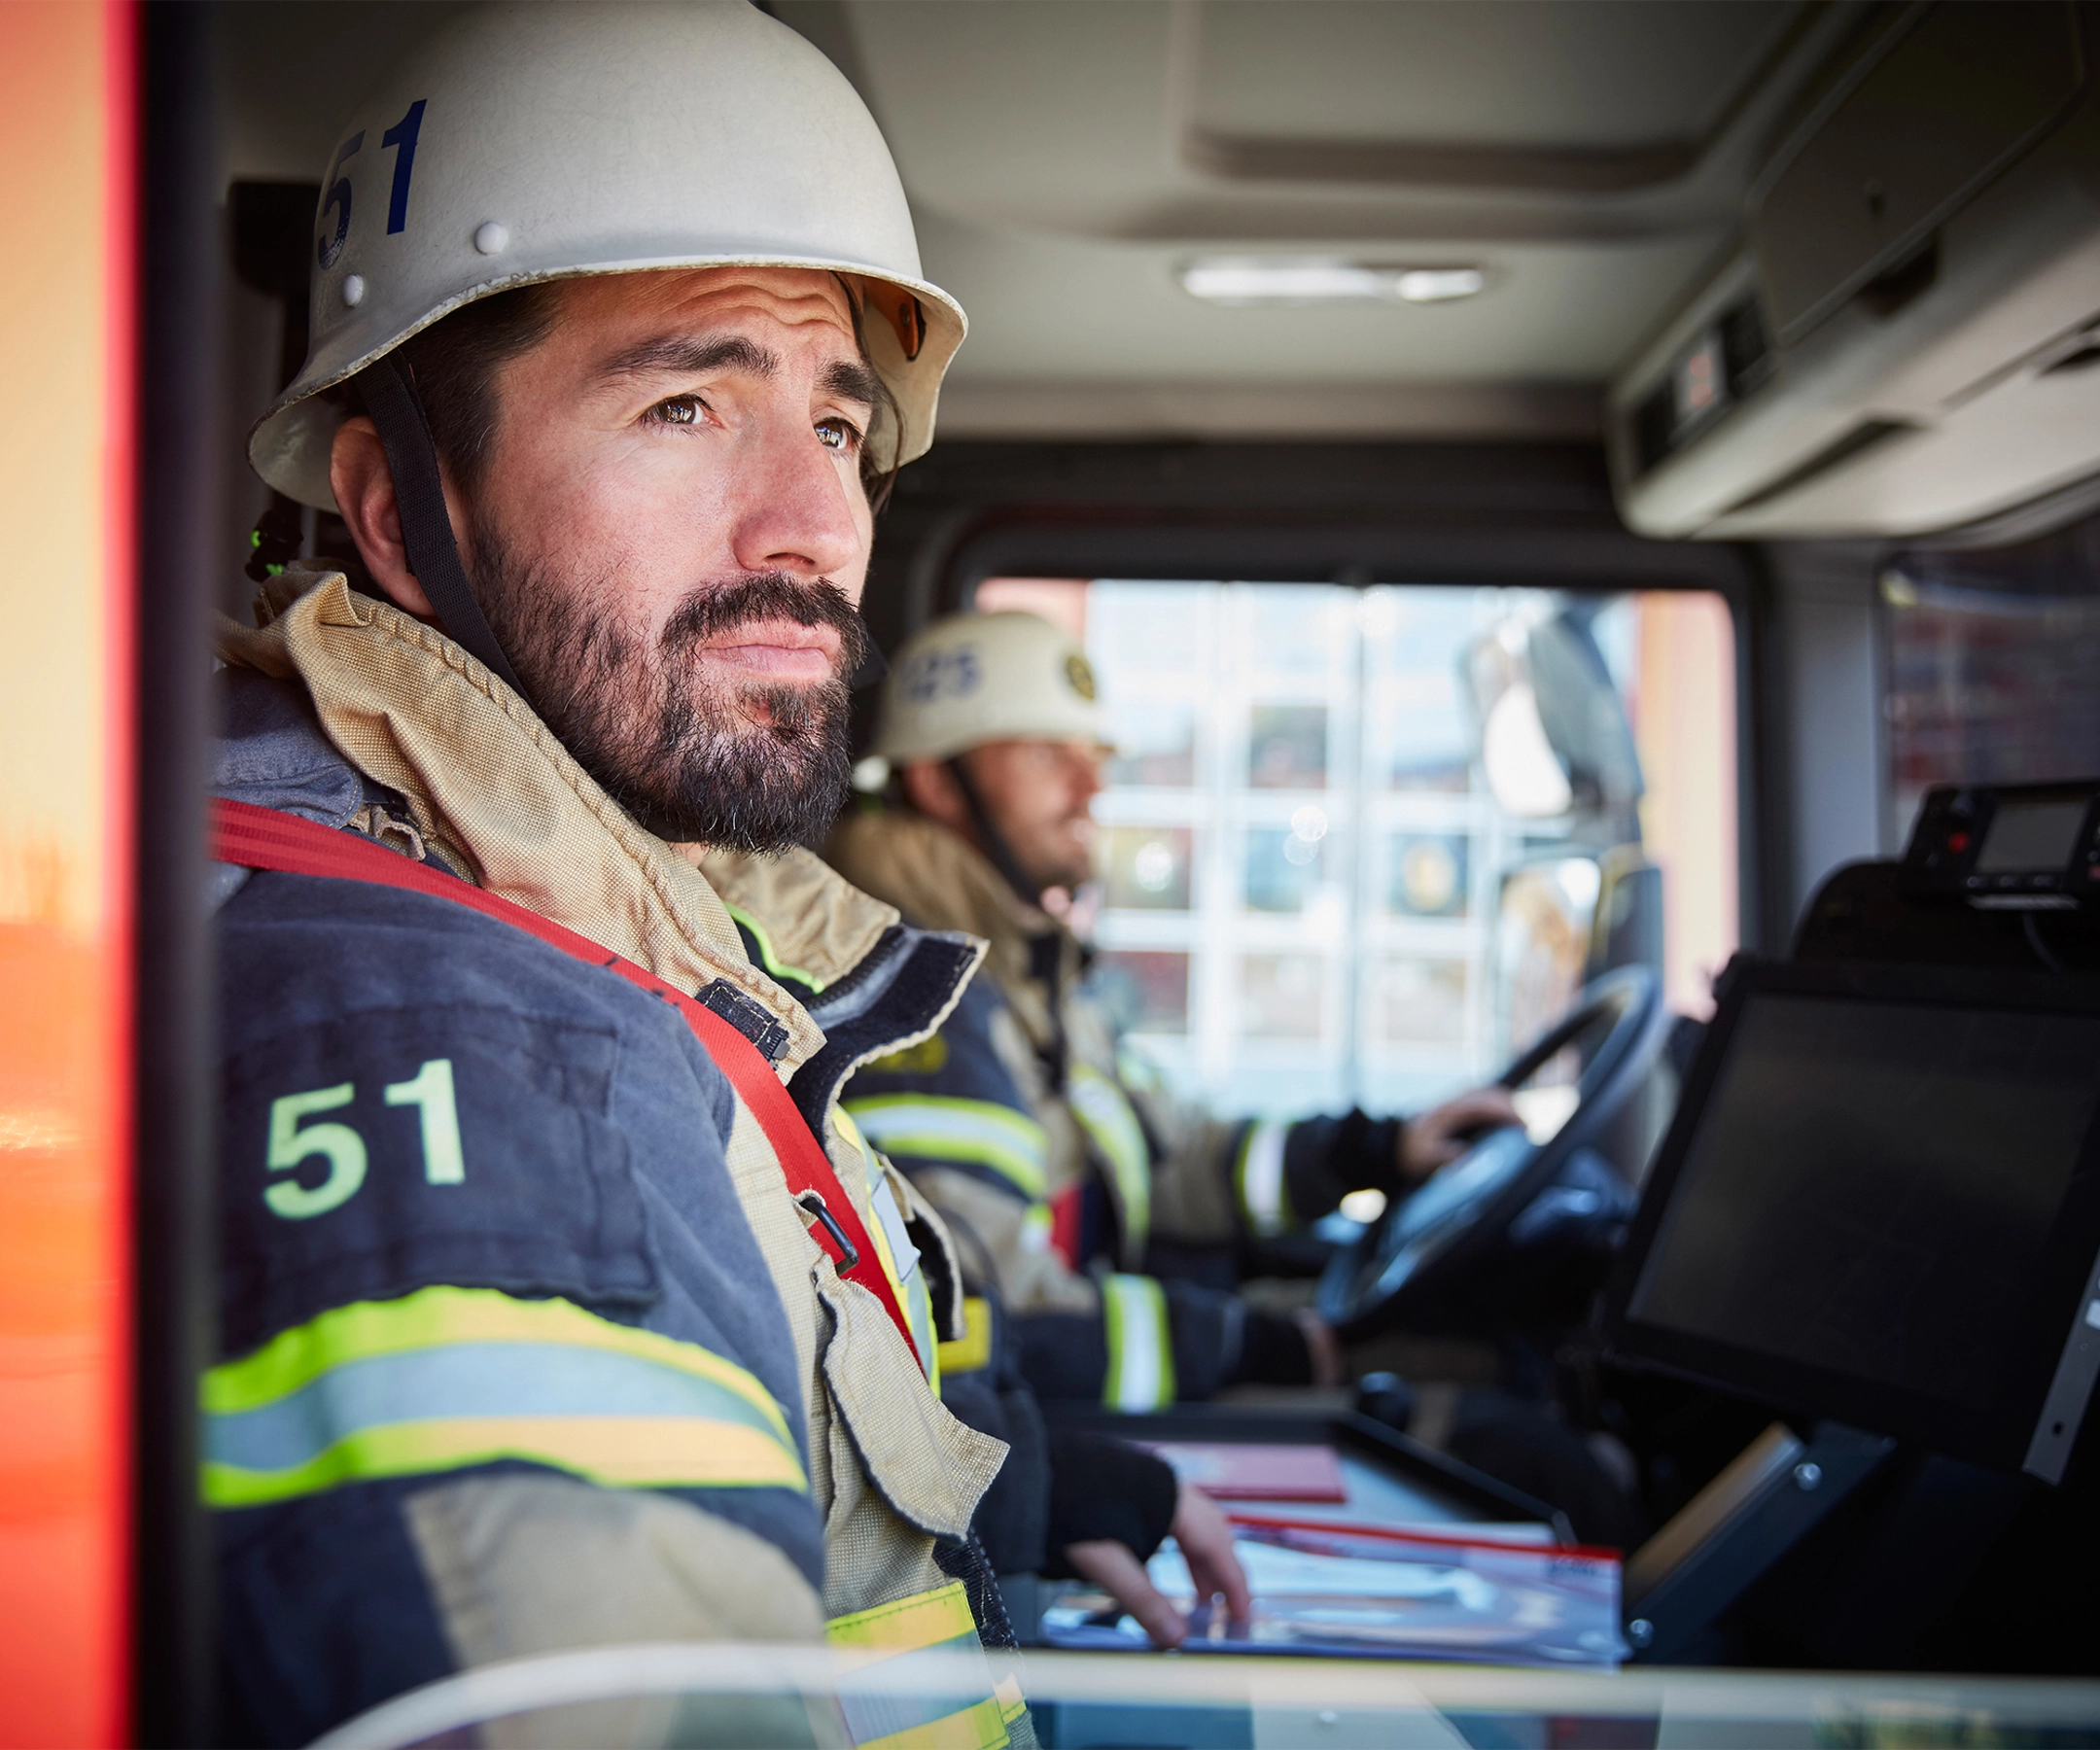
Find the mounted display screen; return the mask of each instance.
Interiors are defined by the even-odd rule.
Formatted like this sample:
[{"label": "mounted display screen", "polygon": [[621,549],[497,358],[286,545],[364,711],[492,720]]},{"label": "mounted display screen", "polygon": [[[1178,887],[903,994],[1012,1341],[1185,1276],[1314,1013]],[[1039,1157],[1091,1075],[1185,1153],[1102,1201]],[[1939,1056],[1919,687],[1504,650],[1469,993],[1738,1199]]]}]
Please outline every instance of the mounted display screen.
[{"label": "mounted display screen", "polygon": [[2093,1164],[2100,1101],[2100,1014],[1768,988],[1732,992],[1652,1177],[1617,1301],[1625,1346],[1775,1402],[2005,1462],[2026,1450],[2100,1239],[2065,1217]]},{"label": "mounted display screen", "polygon": [[1903,862],[1906,884],[1919,894],[1962,895],[1982,906],[2040,905],[2045,908],[2100,900],[2100,779],[2078,782],[1998,787],[1937,787],[1924,794]]},{"label": "mounted display screen", "polygon": [[2078,845],[2089,799],[2082,794],[2068,800],[2020,801],[2008,799],[2000,801],[1978,852],[1976,868],[1978,873],[2056,870],[2065,867]]}]

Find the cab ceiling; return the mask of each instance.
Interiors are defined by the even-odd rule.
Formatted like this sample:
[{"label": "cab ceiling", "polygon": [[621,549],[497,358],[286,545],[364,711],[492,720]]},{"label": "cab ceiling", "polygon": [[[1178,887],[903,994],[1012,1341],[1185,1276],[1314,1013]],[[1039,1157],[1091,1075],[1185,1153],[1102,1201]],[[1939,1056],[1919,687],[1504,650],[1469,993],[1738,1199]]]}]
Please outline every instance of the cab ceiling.
[{"label": "cab ceiling", "polygon": [[[944,435],[990,437],[1571,436],[1595,431],[1601,387],[1730,243],[1764,141],[1858,8],[1789,0],[775,0],[766,8],[821,47],[860,89],[890,139],[914,206],[928,275],[960,297],[972,324],[941,408]],[[325,65],[345,96],[458,9],[450,4],[307,3],[226,6],[226,174],[315,178],[345,104],[321,101],[310,69]],[[1276,254],[1488,270],[1485,292],[1448,304],[1219,307],[1189,297],[1175,275],[1194,257]]]}]

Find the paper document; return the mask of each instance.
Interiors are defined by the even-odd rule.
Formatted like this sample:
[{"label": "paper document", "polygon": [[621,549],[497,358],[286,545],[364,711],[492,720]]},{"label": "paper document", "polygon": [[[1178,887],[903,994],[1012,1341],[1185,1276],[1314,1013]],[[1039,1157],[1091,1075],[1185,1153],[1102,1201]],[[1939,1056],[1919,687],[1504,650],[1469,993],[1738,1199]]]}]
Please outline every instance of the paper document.
[{"label": "paper document", "polygon": [[[1187,1651],[1433,1659],[1613,1668],[1627,1653],[1620,1636],[1620,1560],[1614,1552],[1235,1516],[1238,1553],[1247,1574],[1255,1604],[1249,1621],[1230,1622],[1208,1606],[1197,1609],[1187,1565],[1170,1539],[1148,1565],[1153,1584],[1193,1617]],[[1146,1646],[1144,1633],[1103,1594],[1070,1593],[1043,1619],[1046,1640],[1061,1647],[1101,1649]]]}]

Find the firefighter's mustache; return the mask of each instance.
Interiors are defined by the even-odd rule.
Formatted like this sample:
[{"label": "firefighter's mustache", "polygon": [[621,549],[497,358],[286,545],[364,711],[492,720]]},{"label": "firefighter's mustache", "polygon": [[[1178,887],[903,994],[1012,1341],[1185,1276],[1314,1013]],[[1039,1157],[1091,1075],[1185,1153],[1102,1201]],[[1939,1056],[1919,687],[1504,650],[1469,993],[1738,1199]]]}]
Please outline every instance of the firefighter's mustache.
[{"label": "firefighter's mustache", "polygon": [[856,675],[864,664],[870,640],[857,610],[841,589],[824,578],[807,582],[783,573],[763,574],[692,591],[670,615],[658,640],[664,655],[684,660],[713,640],[748,625],[782,619],[808,627],[828,626],[838,634],[840,646],[833,672],[840,677]]}]

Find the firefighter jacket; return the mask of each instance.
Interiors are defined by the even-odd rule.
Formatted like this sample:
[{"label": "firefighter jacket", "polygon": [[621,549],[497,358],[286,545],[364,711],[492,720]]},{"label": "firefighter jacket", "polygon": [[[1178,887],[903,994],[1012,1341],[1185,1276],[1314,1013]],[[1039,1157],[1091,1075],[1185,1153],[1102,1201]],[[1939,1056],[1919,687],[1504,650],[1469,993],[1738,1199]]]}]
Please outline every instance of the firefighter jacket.
[{"label": "firefighter jacket", "polygon": [[859,1130],[908,1173],[945,1217],[969,1273],[997,1282],[1020,1328],[1025,1371],[1043,1396],[1096,1395],[1123,1409],[1146,1409],[1241,1381],[1308,1378],[1304,1343],[1289,1322],[1251,1312],[1234,1296],[1145,1265],[1167,1255],[1227,1254],[1319,1220],[1353,1187],[1392,1182],[1399,1123],[1350,1116],[1301,1121],[1222,1121],[1174,1097],[1119,1044],[1111,1023],[1082,987],[1082,947],[1063,925],[1018,894],[982,855],[943,825],[903,809],[850,814],[834,834],[825,855],[846,878],[927,928],[962,929],[989,940],[986,969],[933,1036],[858,1070],[845,1096]]},{"label": "firefighter jacket", "polygon": [[[1005,1449],[948,1415],[928,1381],[938,1339],[962,1333],[958,1273],[940,1219],[837,1112],[837,1090],[857,1064],[930,1037],[972,971],[977,943],[911,928],[808,856],[713,859],[704,875],[618,810],[522,702],[444,636],[318,568],[296,567],[267,586],[255,632],[225,622],[220,794],[365,835],[567,927],[725,1014],[771,1061],[875,1243],[914,1331],[909,1343],[876,1295],[837,1272],[756,1120],[676,1010],[614,973],[439,897],[357,882],[215,865],[222,1027],[220,1357],[204,1382],[204,1492],[217,1523],[229,1732],[243,1741],[300,1743],[377,1700],[457,1669],[582,1646],[682,1639],[833,1640],[891,1654],[1009,1640],[970,1522]],[[858,1719],[851,1708],[781,1728],[814,1741],[1031,1742],[1018,1692],[988,1670],[982,1694]],[[677,1741],[676,1707],[648,1701],[564,1722],[575,1742]],[[773,974],[791,964],[805,982],[799,1000]]]}]

